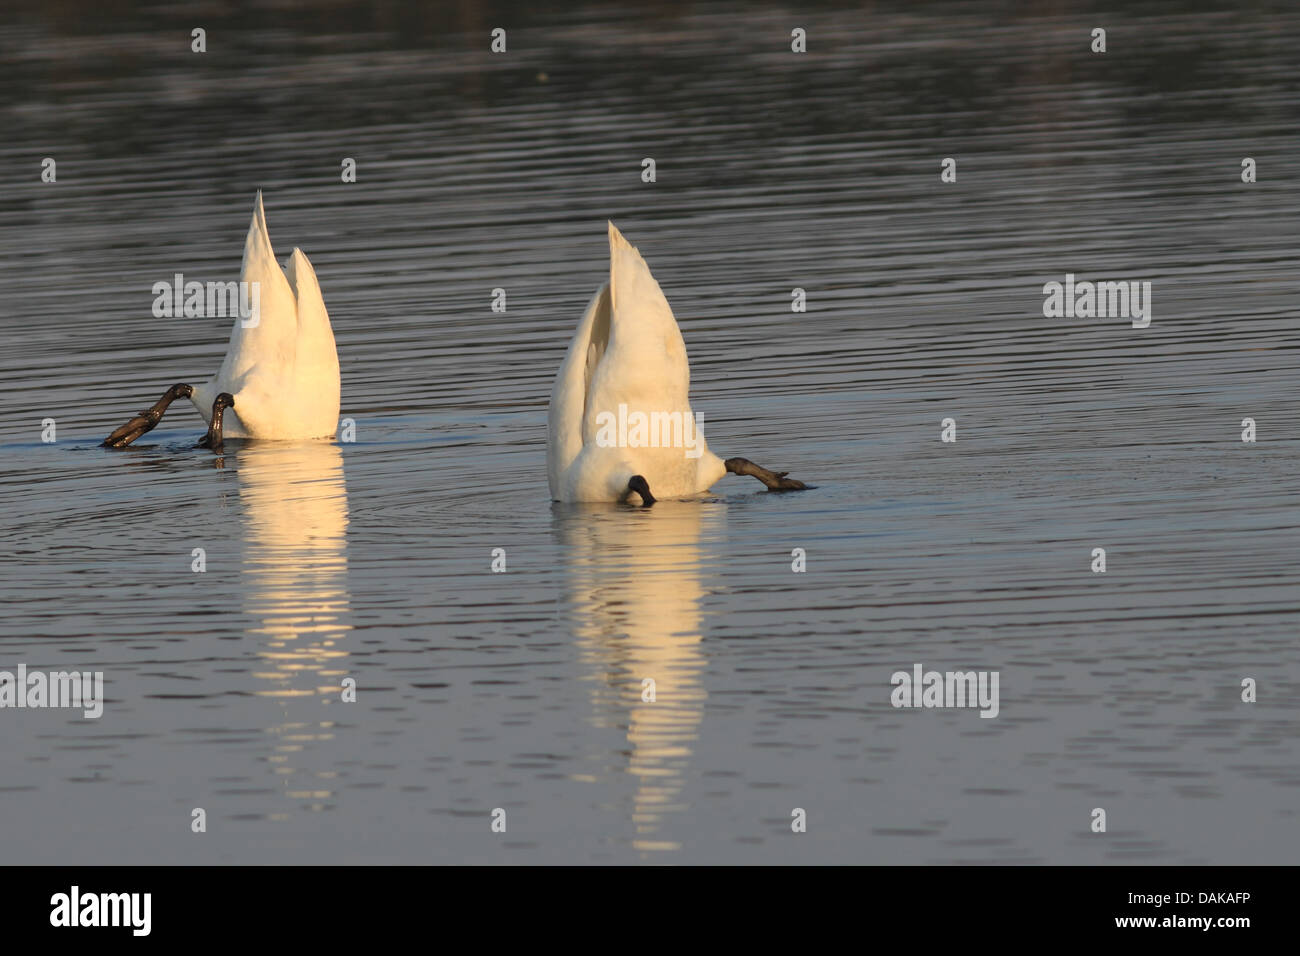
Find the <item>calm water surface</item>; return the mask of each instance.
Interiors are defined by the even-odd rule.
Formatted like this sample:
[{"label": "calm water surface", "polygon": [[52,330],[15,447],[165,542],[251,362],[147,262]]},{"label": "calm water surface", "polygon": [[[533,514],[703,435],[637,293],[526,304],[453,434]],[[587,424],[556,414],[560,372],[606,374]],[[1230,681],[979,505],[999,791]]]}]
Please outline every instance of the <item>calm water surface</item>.
[{"label": "calm water surface", "polygon": [[[1173,16],[1140,5],[1027,15],[1015,5],[829,7],[652,5],[545,10],[385,3],[309,12],[284,3],[190,14],[20,1],[0,29],[3,196],[0,200],[0,668],[103,670],[109,699],[98,722],[65,710],[0,710],[0,853],[7,862],[1294,863],[1300,848],[1300,546],[1297,477],[1297,10],[1263,5]],[[732,475],[702,499],[641,509],[552,505],[545,481],[545,420],[550,384],[581,312],[607,271],[606,218],[645,253],[681,323],[710,445],[815,482],[815,491],[782,497]],[[221,363],[227,319],[153,319],[151,284],[180,272],[199,281],[235,279],[256,188],[280,258],[301,245],[316,266],[336,334],[354,443],[229,443],[223,457],[191,448],[202,420],[179,402],[160,428],[124,452],[95,443],[174,381],[204,381]],[[914,666],[1000,671],[1001,714],[892,708],[890,675]],[[1153,322],[1042,317],[1042,284],[1066,275],[1152,282]],[[508,28],[508,54],[486,52],[492,26]],[[788,52],[792,26],[808,29],[809,54]],[[1088,32],[1107,26],[1109,53],[1089,53]],[[193,26],[208,28],[208,54],[188,52]],[[1108,833],[1088,832],[1093,807],[1107,809]],[[952,156],[959,182],[939,183],[939,160]],[[57,159],[57,184],[39,182],[44,156]],[[1258,703],[1240,702],[1242,678],[1258,680]],[[1257,160],[1259,182],[1240,183],[1244,156]],[[1107,549],[1107,574],[1089,572],[1094,547]],[[356,158],[358,182],[340,183],[342,158]],[[1257,419],[1259,442],[1240,441],[1242,418]],[[792,288],[807,289],[808,312],[790,312]],[[807,834],[789,832],[794,807],[807,810]],[[640,182],[642,158],[657,159],[657,183]],[[490,832],[492,808],[507,810],[507,833]],[[189,832],[194,807],[207,810],[207,833]],[[957,443],[938,440],[945,417],[957,420]],[[493,288],[507,289],[507,312],[489,310]]]}]

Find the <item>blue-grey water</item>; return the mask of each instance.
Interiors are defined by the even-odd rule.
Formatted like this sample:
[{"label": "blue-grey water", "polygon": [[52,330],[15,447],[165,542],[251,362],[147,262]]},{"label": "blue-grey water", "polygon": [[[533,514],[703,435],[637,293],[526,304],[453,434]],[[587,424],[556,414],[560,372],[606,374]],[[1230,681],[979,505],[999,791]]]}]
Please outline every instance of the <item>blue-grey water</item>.
[{"label": "blue-grey water", "polygon": [[[0,708],[0,858],[12,863],[1288,863],[1300,852],[1300,553],[1297,310],[1297,9],[1266,4],[1021,9],[1015,4],[573,6],[341,3],[319,10],[278,3],[134,11],[130,5],[18,2],[0,27],[0,331],[0,669],[103,671],[105,713]],[[553,377],[587,301],[606,276],[608,219],[641,249],[675,310],[692,360],[692,399],[714,450],[789,471],[816,489],[782,496],[730,475],[703,499],[642,508],[552,505],[545,477],[546,406]],[[302,246],[316,267],[337,338],[352,443],[228,443],[223,456],[192,448],[202,419],[183,402],[131,449],[106,452],[96,442],[175,382],[203,382],[220,366],[230,320],[152,316],[155,281],[236,279],[254,194],[261,187],[277,254]],[[999,672],[1000,712],[892,707],[892,674],[923,668]],[[1151,282],[1151,321],[1044,316],[1043,284],[1066,277]],[[507,52],[490,53],[492,28],[507,29]],[[206,28],[207,53],[190,52],[192,28]],[[1090,51],[1092,28],[1107,28],[1107,52]],[[791,52],[793,28],[806,29],[808,53]]]}]

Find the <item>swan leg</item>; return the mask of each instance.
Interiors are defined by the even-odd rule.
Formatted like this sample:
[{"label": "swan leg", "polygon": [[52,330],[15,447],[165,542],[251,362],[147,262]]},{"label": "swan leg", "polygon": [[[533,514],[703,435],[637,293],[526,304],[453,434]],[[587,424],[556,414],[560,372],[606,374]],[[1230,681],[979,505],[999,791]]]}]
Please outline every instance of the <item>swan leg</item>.
[{"label": "swan leg", "polygon": [[101,444],[102,447],[124,448],[155,427],[161,419],[168,407],[175,399],[183,397],[188,398],[192,393],[192,387],[187,384],[175,384],[151,407],[134,417],[107,437]]},{"label": "swan leg", "polygon": [[222,392],[215,399],[213,403],[211,420],[209,430],[199,441],[195,447],[209,448],[216,452],[221,452],[223,448],[222,421],[225,408],[234,406],[235,400],[230,393]]},{"label": "swan leg", "polygon": [[725,461],[725,471],[740,475],[749,475],[758,479],[771,491],[803,490],[807,487],[803,482],[785,477],[789,472],[774,472],[760,466],[744,458],[730,458]]},{"label": "swan leg", "polygon": [[627,491],[624,496],[624,501],[631,492],[635,492],[641,497],[643,507],[651,507],[656,501],[649,488],[648,483],[644,477],[640,475],[634,475],[629,479]]}]

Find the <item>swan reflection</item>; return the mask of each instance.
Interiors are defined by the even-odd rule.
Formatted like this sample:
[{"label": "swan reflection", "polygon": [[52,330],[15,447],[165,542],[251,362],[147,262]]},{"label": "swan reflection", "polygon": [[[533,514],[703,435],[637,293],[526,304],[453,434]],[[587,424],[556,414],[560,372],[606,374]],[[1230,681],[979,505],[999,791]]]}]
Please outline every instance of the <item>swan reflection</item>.
[{"label": "swan reflection", "polygon": [[333,795],[331,760],[317,773],[306,769],[312,744],[333,739],[333,721],[322,720],[321,706],[341,702],[341,681],[348,673],[343,640],[349,629],[345,536],[348,514],[341,450],[333,443],[313,442],[245,443],[236,453],[245,526],[242,572],[243,611],[255,621],[247,633],[259,640],[256,695],[279,699],[284,720],[267,731],[277,739],[270,761],[282,781],[286,795],[316,808]]},{"label": "swan reflection", "polygon": [[[557,512],[561,539],[568,549],[568,588],[580,656],[589,673],[595,724],[624,729],[629,744],[626,771],[636,779],[632,811],[633,847],[643,850],[675,850],[681,847],[669,834],[670,815],[686,809],[680,794],[701,721],[706,693],[702,676],[707,660],[701,647],[704,586],[701,579],[701,537],[716,539],[725,515],[725,504],[712,500],[662,501],[650,509],[568,506]],[[647,678],[654,681],[654,702],[645,701]]]}]

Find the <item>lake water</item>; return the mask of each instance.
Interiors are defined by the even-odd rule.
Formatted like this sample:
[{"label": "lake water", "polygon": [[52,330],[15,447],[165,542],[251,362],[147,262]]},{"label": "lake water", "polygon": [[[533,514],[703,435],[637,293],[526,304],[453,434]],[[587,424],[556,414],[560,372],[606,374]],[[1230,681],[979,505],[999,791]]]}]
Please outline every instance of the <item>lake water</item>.
[{"label": "lake water", "polygon": [[[107,703],[98,721],[69,710],[0,709],[0,855],[9,863],[1294,863],[1300,850],[1300,563],[1295,52],[1300,10],[1244,3],[1222,12],[1027,13],[1003,4],[815,6],[497,8],[393,3],[140,13],[106,4],[18,2],[0,30],[5,195],[0,201],[0,668],[103,670]],[[642,250],[677,314],[692,361],[692,398],[714,450],[791,472],[817,488],[783,496],[731,475],[703,499],[636,508],[551,504],[545,474],[546,407],[553,377],[587,301],[606,275],[608,218]],[[235,280],[256,189],[280,258],[301,245],[316,266],[336,335],[354,443],[229,443],[222,457],[191,447],[204,425],[185,402],[131,449],[106,452],[96,442],[174,382],[203,382],[221,364],[229,320],[153,318],[151,285],[179,273],[201,281]],[[1043,317],[1043,284],[1067,276],[1152,283],[1150,327],[1115,318]],[[1001,710],[893,708],[891,675],[914,668],[998,671]],[[507,28],[507,53],[487,50],[495,26]],[[807,29],[808,53],[790,52],[792,28]],[[1106,54],[1088,49],[1096,26],[1108,29]],[[202,26],[208,52],[190,52],[190,29]],[[40,181],[43,157],[57,160],[57,183]],[[956,159],[957,182],[940,182],[943,158]]]}]

